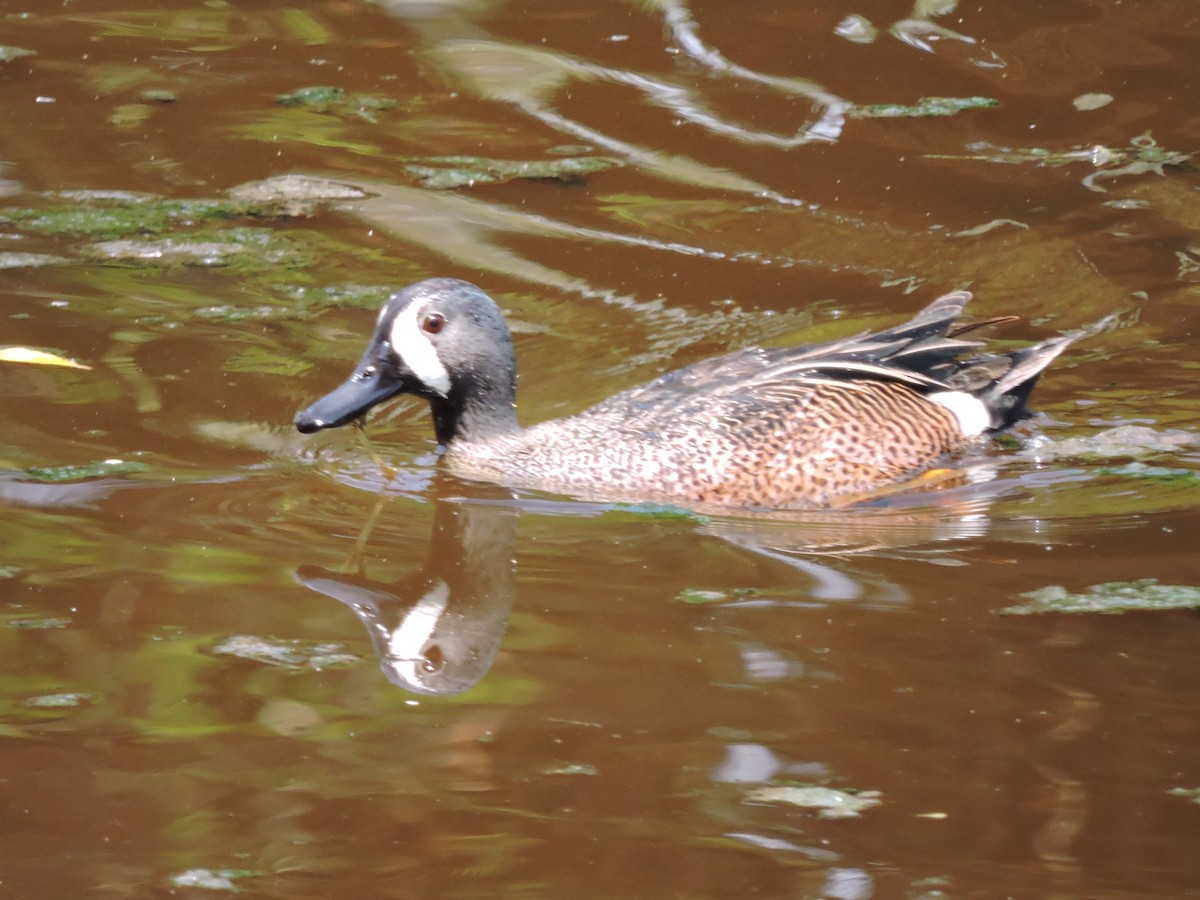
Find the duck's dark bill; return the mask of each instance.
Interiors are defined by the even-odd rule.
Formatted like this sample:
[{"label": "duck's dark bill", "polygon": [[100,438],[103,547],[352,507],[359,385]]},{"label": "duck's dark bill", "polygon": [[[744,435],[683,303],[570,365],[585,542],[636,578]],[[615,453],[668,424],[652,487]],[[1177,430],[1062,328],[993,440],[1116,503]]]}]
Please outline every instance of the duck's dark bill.
[{"label": "duck's dark bill", "polygon": [[340,427],[362,416],[371,408],[403,391],[403,383],[388,376],[378,367],[372,366],[361,370],[340,386],[298,413],[294,421],[298,431],[306,434],[329,428]]}]

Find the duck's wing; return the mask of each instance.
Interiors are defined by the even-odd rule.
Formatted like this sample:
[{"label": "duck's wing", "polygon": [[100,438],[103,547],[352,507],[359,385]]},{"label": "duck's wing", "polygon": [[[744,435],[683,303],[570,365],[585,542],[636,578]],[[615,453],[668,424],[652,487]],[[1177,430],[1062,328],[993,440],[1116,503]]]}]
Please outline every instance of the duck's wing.
[{"label": "duck's wing", "polygon": [[757,387],[796,385],[800,390],[807,384],[833,382],[848,383],[878,381],[902,382],[924,390],[945,389],[941,369],[963,354],[983,346],[980,342],[962,340],[954,336],[987,323],[954,327],[971,295],[962,290],[937,298],[907,323],[881,332],[860,334],[822,344],[766,350],[755,348],[694,364],[643,386],[646,393],[682,389],[716,395],[732,392],[753,392]]},{"label": "duck's wing", "polygon": [[591,411],[635,431],[671,430],[681,421],[734,424],[811,401],[818,389],[828,403],[830,387],[844,395],[873,395],[894,404],[896,385],[904,385],[919,394],[962,392],[983,401],[993,429],[1006,427],[1026,414],[1023,405],[1041,370],[1077,336],[1070,334],[1010,353],[978,353],[985,344],[960,337],[983,326],[1011,320],[1006,316],[966,325],[957,321],[971,295],[961,290],[936,299],[911,320],[893,328],[810,346],[770,349],[753,348],[694,364],[612,397]]},{"label": "duck's wing", "polygon": [[816,385],[834,383],[849,389],[868,390],[871,384],[903,382],[920,391],[944,390],[937,369],[948,364],[953,372],[953,361],[966,351],[982,345],[948,336],[971,295],[963,290],[939,297],[907,323],[875,333],[864,333],[826,343],[790,348],[752,348],[692,364],[616,395],[592,408],[589,413],[633,423],[633,427],[648,427],[657,420],[722,411],[728,415],[750,414],[764,404],[778,404],[800,399]]}]

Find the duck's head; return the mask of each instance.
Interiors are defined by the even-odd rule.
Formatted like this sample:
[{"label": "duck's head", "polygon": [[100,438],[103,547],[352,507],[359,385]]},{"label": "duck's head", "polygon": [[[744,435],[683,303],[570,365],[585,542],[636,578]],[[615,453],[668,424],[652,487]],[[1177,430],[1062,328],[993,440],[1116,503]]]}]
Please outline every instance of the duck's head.
[{"label": "duck's head", "polygon": [[298,413],[294,421],[298,430],[304,434],[348,424],[388,399],[406,393],[421,396],[432,404],[439,442],[448,443],[458,433],[465,417],[511,419],[515,389],[515,367],[511,337],[500,310],[491,298],[476,286],[462,280],[439,278],[419,282],[392,295],[381,312],[366,350],[348,381]]}]

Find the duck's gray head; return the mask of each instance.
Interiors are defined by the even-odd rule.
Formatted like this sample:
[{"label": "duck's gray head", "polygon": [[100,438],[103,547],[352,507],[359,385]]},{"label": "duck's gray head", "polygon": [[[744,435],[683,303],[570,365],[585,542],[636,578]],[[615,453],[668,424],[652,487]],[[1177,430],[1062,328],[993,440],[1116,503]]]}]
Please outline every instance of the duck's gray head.
[{"label": "duck's gray head", "polygon": [[295,425],[303,434],[341,426],[361,417],[372,407],[406,392],[426,398],[432,404],[439,442],[448,443],[458,431],[464,416],[511,418],[515,385],[515,367],[510,333],[498,307],[488,295],[470,283],[456,279],[438,278],[419,282],[391,296],[379,316],[369,344],[349,380],[295,415]]}]

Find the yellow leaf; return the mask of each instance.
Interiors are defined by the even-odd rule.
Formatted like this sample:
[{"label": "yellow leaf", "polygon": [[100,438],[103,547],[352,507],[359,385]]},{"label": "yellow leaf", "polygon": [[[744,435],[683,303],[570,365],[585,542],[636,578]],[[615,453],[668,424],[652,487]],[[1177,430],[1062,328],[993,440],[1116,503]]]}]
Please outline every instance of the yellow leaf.
[{"label": "yellow leaf", "polygon": [[11,347],[0,347],[0,362],[12,362],[51,366],[67,367],[87,370],[91,367],[58,355],[24,347],[9,346]]}]

